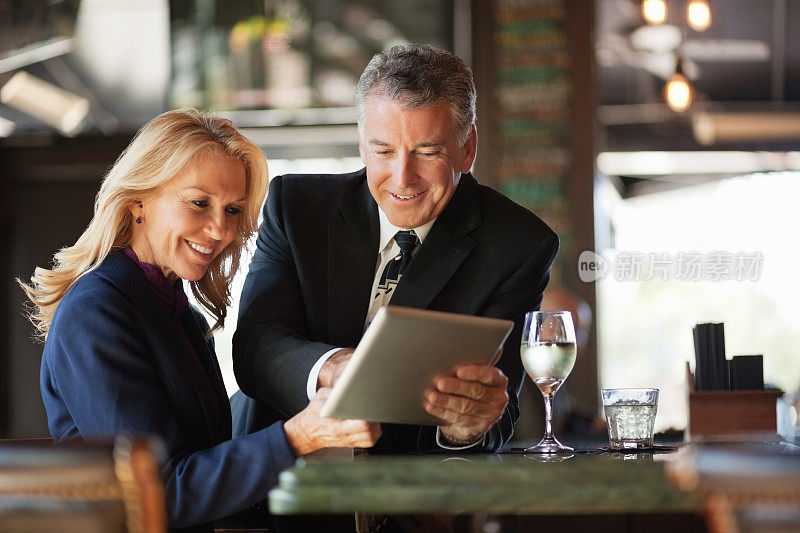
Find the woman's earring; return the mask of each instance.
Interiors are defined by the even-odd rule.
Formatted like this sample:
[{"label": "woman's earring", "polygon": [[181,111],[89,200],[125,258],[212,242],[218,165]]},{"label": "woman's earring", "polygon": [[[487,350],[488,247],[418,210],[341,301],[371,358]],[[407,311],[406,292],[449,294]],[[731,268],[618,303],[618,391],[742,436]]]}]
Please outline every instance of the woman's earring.
[{"label": "woman's earring", "polygon": [[135,221],[137,224],[141,224],[142,222],[142,217],[137,217],[135,220]]}]

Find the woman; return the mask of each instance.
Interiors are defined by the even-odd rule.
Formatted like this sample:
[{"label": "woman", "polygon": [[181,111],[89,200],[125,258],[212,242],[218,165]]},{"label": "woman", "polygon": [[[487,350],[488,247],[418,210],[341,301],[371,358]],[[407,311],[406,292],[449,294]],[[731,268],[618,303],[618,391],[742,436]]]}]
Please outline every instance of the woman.
[{"label": "woman", "polygon": [[55,253],[53,269],[37,268],[29,285],[21,284],[35,306],[31,319],[46,340],[41,369],[41,390],[54,442],[131,433],[156,434],[164,440],[168,458],[162,470],[170,527],[210,526],[210,522],[263,500],[282,469],[292,465],[296,457],[325,446],[372,446],[380,433],[378,424],[320,418],[319,409],[329,391],[322,390],[298,416],[258,432],[231,440],[231,412],[206,321],[188,304],[181,280],[187,280],[197,300],[217,319],[213,329],[223,325],[230,296],[230,282],[238,268],[243,245],[256,228],[258,212],[266,191],[267,171],[265,156],[228,121],[192,110],[166,112],[143,127],[106,176],[96,200],[93,220],[74,245]]}]

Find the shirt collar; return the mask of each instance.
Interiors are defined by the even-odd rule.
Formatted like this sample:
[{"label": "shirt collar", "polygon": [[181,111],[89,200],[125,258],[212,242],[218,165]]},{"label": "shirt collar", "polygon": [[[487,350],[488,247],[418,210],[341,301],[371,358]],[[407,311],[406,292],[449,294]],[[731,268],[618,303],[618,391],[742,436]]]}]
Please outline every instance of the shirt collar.
[{"label": "shirt collar", "polygon": [[378,207],[379,218],[380,222],[380,228],[379,253],[383,251],[389,247],[393,241],[394,235],[399,231],[413,229],[420,241],[420,243],[424,241],[436,220],[436,218],[419,227],[413,228],[402,228],[394,226],[388,219],[382,209]]}]

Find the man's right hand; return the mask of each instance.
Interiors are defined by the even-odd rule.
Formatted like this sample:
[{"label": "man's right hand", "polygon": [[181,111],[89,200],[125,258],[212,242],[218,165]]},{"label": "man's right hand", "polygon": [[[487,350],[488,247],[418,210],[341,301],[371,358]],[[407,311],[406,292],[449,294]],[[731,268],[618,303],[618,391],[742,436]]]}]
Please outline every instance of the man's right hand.
[{"label": "man's right hand", "polygon": [[287,439],[295,454],[299,457],[321,448],[332,447],[356,447],[367,448],[373,446],[382,433],[379,423],[347,419],[325,418],[320,415],[320,411],[331,392],[331,388],[321,388],[305,409],[284,423],[284,429]]},{"label": "man's right hand", "polygon": [[350,348],[345,348],[334,353],[322,366],[319,373],[317,384],[317,389],[328,388],[332,388],[341,376],[355,351]]}]

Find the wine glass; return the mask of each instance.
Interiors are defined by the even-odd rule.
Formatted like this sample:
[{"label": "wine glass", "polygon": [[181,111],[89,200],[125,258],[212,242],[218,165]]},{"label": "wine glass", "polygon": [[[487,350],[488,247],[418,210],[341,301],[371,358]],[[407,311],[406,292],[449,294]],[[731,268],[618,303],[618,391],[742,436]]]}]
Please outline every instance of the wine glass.
[{"label": "wine glass", "polygon": [[545,416],[545,435],[538,444],[524,451],[530,453],[553,453],[570,451],[574,448],[562,445],[554,436],[552,430],[552,405],[554,396],[573,368],[576,357],[576,343],[572,317],[569,311],[534,311],[526,314],[521,343],[521,357],[524,368],[544,396]]}]

